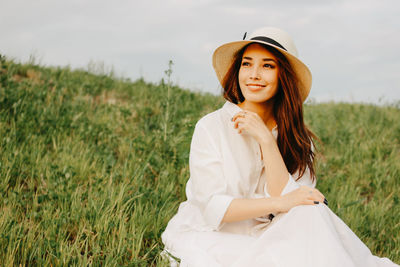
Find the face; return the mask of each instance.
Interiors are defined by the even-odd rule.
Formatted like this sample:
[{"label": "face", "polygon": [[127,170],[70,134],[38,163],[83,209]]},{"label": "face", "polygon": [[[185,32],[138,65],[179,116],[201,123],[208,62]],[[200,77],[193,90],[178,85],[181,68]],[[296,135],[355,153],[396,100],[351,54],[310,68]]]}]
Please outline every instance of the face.
[{"label": "face", "polygon": [[278,62],[275,56],[260,44],[251,44],[246,49],[243,54],[241,66],[239,70],[239,85],[246,102],[254,102],[261,103],[269,100],[278,92],[278,72],[279,74]]}]

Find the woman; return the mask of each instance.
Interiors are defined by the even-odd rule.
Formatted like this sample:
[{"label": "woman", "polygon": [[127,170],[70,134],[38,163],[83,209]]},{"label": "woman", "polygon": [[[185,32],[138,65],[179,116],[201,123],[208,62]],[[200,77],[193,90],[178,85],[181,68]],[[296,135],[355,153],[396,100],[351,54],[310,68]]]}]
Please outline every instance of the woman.
[{"label": "woman", "polygon": [[279,29],[266,27],[256,30],[245,40],[225,44],[216,49],[213,56],[213,66],[224,90],[225,103],[223,107],[201,118],[196,125],[192,139],[189,162],[190,176],[186,186],[187,201],[181,203],[178,212],[170,221],[162,236],[165,247],[163,254],[171,260],[171,265],[178,263],[173,259],[180,258],[180,266],[361,266],[398,266],[388,259],[373,256],[370,251],[346,225],[328,207],[324,195],[315,188],[316,182],[313,160],[313,133],[304,125],[302,105],[311,88],[311,74],[307,66],[298,59],[296,49],[288,34]]}]

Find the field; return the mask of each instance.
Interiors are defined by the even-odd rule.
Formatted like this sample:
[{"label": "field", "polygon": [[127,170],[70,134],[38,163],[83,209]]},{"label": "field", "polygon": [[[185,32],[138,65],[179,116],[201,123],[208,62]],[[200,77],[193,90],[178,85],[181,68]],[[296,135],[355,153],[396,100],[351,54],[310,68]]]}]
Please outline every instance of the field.
[{"label": "field", "polygon": [[[194,126],[199,118],[223,105],[222,97],[191,92],[170,84],[168,77],[157,84],[114,77],[111,72],[94,74],[83,70],[71,70],[67,67],[41,67],[34,63],[20,64],[0,56],[0,262],[4,266],[54,266],[67,265],[86,266],[164,266],[159,254],[163,247],[160,236],[170,218],[174,215],[180,202],[185,200],[184,187],[189,176],[188,164],[189,148]],[[376,255],[388,257],[398,263],[400,259],[400,103],[383,106],[360,104],[326,103],[322,104],[308,103],[305,107],[306,122],[319,137],[317,165],[318,189],[326,195],[330,206]]]}]

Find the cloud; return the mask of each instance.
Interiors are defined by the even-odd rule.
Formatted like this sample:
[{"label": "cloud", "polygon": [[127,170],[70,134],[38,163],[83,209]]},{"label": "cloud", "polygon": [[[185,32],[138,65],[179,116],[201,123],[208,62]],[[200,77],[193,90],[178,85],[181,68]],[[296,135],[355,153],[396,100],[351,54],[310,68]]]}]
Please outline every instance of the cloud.
[{"label": "cloud", "polygon": [[211,65],[211,58],[213,50],[223,43],[241,39],[244,33],[261,26],[270,25],[283,28],[293,36],[301,58],[313,71],[313,87],[310,96],[318,100],[368,99],[376,99],[382,92],[394,99],[400,99],[400,79],[397,74],[400,65],[400,57],[398,52],[400,21],[396,18],[400,8],[400,2],[396,0],[369,0],[327,1],[307,0],[303,1],[227,0],[174,0],[126,1],[50,1],[7,0],[2,3],[0,53],[26,60],[33,51],[41,56],[45,64],[79,67],[86,66],[91,60],[102,61],[107,65],[113,65],[117,71],[134,79],[143,75],[147,80],[157,81],[163,77],[169,58],[175,61],[173,78],[185,87],[196,88],[218,94],[218,83]]}]

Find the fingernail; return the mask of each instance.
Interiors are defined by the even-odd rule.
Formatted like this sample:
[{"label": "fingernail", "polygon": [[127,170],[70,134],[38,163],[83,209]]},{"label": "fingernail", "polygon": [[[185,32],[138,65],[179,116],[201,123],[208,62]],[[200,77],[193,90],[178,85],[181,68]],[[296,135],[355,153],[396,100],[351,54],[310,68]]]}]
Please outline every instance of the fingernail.
[{"label": "fingernail", "polygon": [[319,204],[319,201],[314,201],[314,204]]}]

